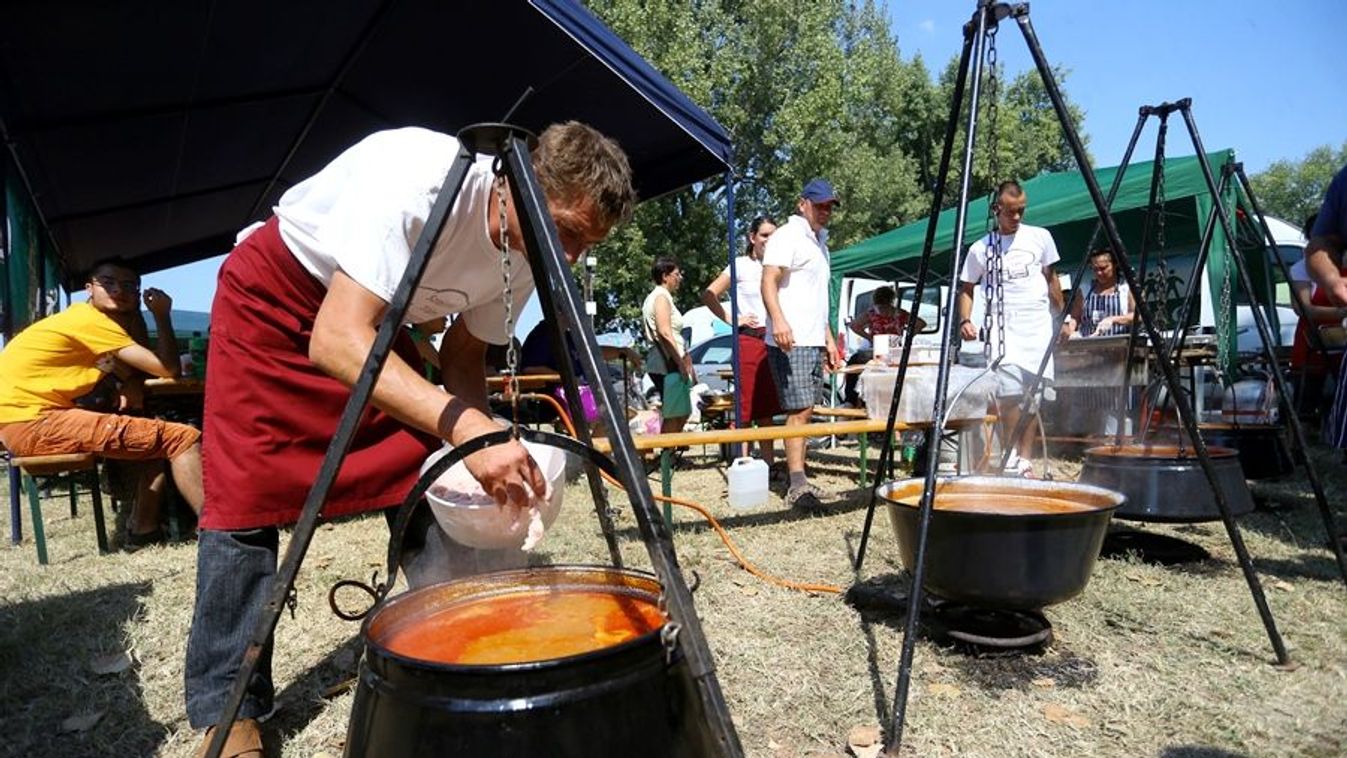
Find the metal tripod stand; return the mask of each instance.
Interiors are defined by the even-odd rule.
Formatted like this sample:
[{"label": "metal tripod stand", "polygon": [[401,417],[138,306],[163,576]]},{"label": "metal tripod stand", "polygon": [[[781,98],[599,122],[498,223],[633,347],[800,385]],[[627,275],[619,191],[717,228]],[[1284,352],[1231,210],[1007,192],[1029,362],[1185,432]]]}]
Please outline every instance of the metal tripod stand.
[{"label": "metal tripod stand", "polygon": [[[954,232],[952,272],[960,272],[964,246],[964,234],[977,126],[979,91],[987,33],[1006,18],[1014,18],[1028,46],[1077,165],[1082,167],[1082,175],[1121,274],[1134,291],[1140,291],[1136,277],[1106,201],[1089,166],[1089,161],[1031,23],[1027,4],[1008,4],[979,0],[971,21],[964,26],[964,40],[921,262],[917,277],[915,301],[920,301],[927,279],[942,197],[965,91],[970,93],[960,186]],[[1192,408],[1179,392],[1179,380],[1148,304],[1139,300],[1137,310],[1152,348],[1157,352],[1165,382],[1177,400],[1180,421],[1193,439],[1201,468],[1214,491],[1218,507],[1279,664],[1287,664],[1290,660],[1227,502],[1219,487],[1207,449],[1198,433]],[[934,501],[938,448],[931,445],[927,451],[927,466],[918,519],[917,542],[894,704],[894,716],[885,740],[885,754],[896,755],[902,739],[916,638],[924,588],[927,540]],[[944,429],[952,347],[956,316],[954,307],[946,311],[932,417],[937,432]],[[880,460],[878,481],[892,474],[892,433],[915,330],[915,320],[910,321],[888,416],[888,432]],[[859,571],[874,514],[879,484],[872,490],[856,564]]]},{"label": "metal tripod stand", "polygon": [[[561,373],[570,407],[584,445],[590,442],[590,430],[580,406],[577,376],[564,335],[569,332],[584,376],[598,398],[603,420],[608,427],[620,480],[629,495],[640,532],[663,590],[671,630],[696,684],[700,702],[722,756],[740,756],[744,753],[715,674],[714,663],[689,592],[679,567],[668,528],[658,511],[615,394],[606,377],[599,347],[591,330],[584,329],[584,305],[529,158],[528,131],[504,123],[466,127],[459,135],[461,145],[412,252],[405,273],[390,302],[296,526],[267,602],[251,637],[206,755],[218,758],[263,651],[267,648],[283,608],[291,602],[295,579],[314,534],[322,510],[353,439],[357,424],[372,396],[375,382],[389,353],[411,299],[463,185],[475,153],[495,155],[508,180],[544,313],[558,316],[548,321],[554,354],[561,357]],[[594,464],[587,466],[596,509],[613,561],[620,561],[607,502]],[[482,437],[461,446],[472,450]]]}]

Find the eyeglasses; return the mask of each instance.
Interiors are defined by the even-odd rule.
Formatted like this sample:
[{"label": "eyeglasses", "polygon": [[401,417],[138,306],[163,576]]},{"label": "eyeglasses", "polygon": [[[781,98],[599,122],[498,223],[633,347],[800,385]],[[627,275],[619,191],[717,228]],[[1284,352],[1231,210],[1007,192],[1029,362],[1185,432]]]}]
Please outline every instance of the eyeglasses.
[{"label": "eyeglasses", "polygon": [[106,290],[110,291],[116,289],[125,292],[139,292],[141,286],[139,280],[121,280],[106,276],[95,276],[92,281]]}]

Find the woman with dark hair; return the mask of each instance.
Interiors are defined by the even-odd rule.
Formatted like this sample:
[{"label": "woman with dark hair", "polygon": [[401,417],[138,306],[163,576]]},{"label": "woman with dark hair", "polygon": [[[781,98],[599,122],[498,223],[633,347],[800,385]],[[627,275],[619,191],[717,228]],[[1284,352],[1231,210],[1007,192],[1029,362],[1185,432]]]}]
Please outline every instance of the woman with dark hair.
[{"label": "woman with dark hair", "polygon": [[[876,335],[900,335],[905,333],[911,314],[895,305],[896,294],[893,286],[883,286],[874,291],[872,305],[848,324],[850,331],[873,344]],[[849,373],[845,379],[844,399],[853,406],[860,404],[855,390],[859,374]],[[875,357],[873,349],[860,349],[855,352],[848,361],[848,365],[864,364]],[[918,317],[917,326],[918,331],[926,329],[926,322]]]},{"label": "woman with dark hair", "polygon": [[[740,416],[743,420],[769,424],[781,411],[775,384],[770,373],[765,342],[765,309],[761,298],[762,256],[767,240],[776,229],[775,221],[766,216],[758,216],[750,224],[745,253],[735,260],[735,292],[738,314],[737,335],[739,355],[739,390]],[[730,324],[730,316],[720,302],[732,283],[728,266],[701,293],[702,301],[711,312],[725,322]],[[763,461],[771,465],[774,459],[774,445],[772,440],[762,440],[760,444],[760,454]]]},{"label": "woman with dark hair", "polygon": [[651,278],[655,286],[642,304],[643,332],[653,346],[645,361],[657,394],[661,397],[661,431],[665,433],[681,431],[691,412],[691,388],[697,379],[682,334],[682,314],[674,304],[673,295],[682,283],[682,271],[673,257],[663,256],[656,259],[652,265]]}]

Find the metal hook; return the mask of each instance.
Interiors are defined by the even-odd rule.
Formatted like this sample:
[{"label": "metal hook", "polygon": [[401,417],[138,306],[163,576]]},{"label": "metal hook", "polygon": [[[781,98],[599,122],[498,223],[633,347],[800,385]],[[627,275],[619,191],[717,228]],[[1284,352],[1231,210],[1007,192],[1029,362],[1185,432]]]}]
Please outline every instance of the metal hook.
[{"label": "metal hook", "polygon": [[[377,572],[372,577],[370,585],[356,580],[346,579],[336,582],[329,591],[328,598],[330,607],[334,614],[345,621],[358,621],[363,619],[379,601],[380,595],[373,585],[376,584]],[[338,604],[336,596],[338,591],[344,587],[352,587],[357,588],[369,595],[372,601],[369,606],[358,612],[349,612],[342,609]]]}]

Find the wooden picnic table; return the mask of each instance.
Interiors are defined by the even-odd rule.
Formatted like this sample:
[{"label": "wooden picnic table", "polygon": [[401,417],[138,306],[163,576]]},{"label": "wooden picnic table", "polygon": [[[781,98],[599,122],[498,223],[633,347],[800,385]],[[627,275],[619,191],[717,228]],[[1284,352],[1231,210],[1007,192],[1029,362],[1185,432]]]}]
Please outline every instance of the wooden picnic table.
[{"label": "wooden picnic table", "polygon": [[153,378],[145,380],[143,384],[146,395],[154,396],[191,395],[204,395],[205,383],[204,379],[183,377],[179,378]]},{"label": "wooden picnic table", "polygon": [[[521,390],[533,390],[543,388],[552,384],[558,384],[563,380],[559,373],[539,373],[535,374],[517,374],[517,384]],[[486,381],[488,389],[494,391],[504,391],[508,380],[508,375],[487,376]]]}]

